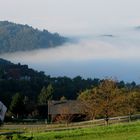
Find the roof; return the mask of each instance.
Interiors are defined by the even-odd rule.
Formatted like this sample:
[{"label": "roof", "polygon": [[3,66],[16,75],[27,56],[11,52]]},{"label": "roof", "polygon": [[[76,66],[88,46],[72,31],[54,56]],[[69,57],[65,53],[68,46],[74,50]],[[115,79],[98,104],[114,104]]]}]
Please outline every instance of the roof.
[{"label": "roof", "polygon": [[82,110],[82,103],[80,101],[74,100],[69,100],[59,101],[55,101],[51,100],[53,101],[48,101],[48,114],[52,115],[65,114],[81,114]]}]

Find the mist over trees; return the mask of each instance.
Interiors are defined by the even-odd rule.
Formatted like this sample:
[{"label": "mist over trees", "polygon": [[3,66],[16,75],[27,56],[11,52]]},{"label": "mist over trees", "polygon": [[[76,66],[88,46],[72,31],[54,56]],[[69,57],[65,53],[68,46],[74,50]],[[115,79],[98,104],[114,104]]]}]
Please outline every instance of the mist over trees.
[{"label": "mist over trees", "polygon": [[11,22],[5,21],[0,21],[0,53],[12,52],[21,51],[25,51],[42,48],[47,48],[54,47],[60,45],[61,45],[67,41],[68,41],[68,39],[59,35],[58,33],[51,33],[46,30],[40,31],[42,30],[34,29],[33,27],[26,25],[16,24]]}]

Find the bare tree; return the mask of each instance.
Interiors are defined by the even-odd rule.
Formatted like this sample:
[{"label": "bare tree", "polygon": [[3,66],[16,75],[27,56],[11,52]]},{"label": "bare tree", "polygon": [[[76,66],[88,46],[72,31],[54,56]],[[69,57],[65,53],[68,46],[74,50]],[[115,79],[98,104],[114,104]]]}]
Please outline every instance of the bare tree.
[{"label": "bare tree", "polygon": [[68,106],[64,106],[66,107],[62,107],[59,111],[60,113],[61,114],[57,115],[56,120],[57,122],[62,123],[66,123],[67,127],[68,125],[72,120],[73,118],[73,114],[71,114],[70,108]]}]

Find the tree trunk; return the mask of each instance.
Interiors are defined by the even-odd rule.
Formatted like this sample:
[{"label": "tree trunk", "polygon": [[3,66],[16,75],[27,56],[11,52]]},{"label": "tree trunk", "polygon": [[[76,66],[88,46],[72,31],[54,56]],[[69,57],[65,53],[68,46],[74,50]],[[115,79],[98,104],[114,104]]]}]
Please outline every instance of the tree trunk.
[{"label": "tree trunk", "polygon": [[19,118],[19,114],[17,112],[17,116],[16,114],[17,120]]},{"label": "tree trunk", "polygon": [[109,125],[109,120],[108,111],[107,109],[105,114],[106,114],[105,120],[105,124],[108,125]]},{"label": "tree trunk", "polygon": [[109,119],[107,115],[105,119],[105,124],[108,125],[109,125]]},{"label": "tree trunk", "polygon": [[131,122],[131,112],[129,110],[129,122]]}]

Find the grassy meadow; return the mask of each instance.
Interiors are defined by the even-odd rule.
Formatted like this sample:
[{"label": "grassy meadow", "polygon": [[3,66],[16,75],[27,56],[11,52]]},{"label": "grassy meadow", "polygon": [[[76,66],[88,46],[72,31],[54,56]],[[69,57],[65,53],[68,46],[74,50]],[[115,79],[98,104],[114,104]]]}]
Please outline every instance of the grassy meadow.
[{"label": "grassy meadow", "polygon": [[[51,130],[53,131],[47,131],[47,130],[43,132],[27,132],[18,136],[16,135],[18,134],[13,134],[13,138],[12,140],[50,140],[140,140],[140,121],[135,122],[118,124],[107,126],[95,126],[97,127],[92,126],[88,128],[83,128],[77,129],[79,128],[74,129],[57,131]],[[0,140],[7,140],[5,136],[0,136]],[[32,137],[34,138],[31,138]]]},{"label": "grassy meadow", "polygon": [[[123,124],[119,124],[107,126],[98,126],[94,128],[94,127],[89,128],[73,129],[72,130],[56,131],[47,132],[37,133],[33,134],[34,138],[34,140],[140,140],[140,121],[138,122],[129,123]],[[31,134],[27,134],[28,137]]]}]

